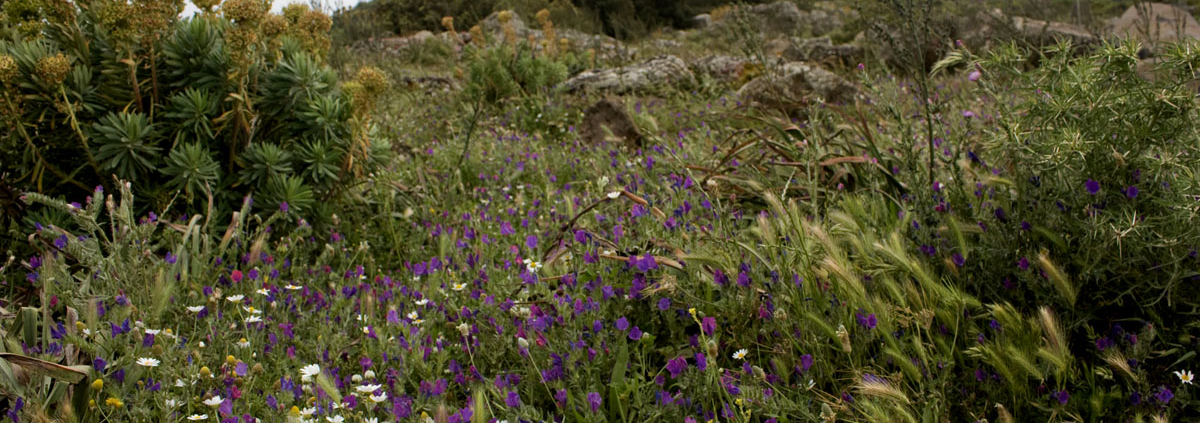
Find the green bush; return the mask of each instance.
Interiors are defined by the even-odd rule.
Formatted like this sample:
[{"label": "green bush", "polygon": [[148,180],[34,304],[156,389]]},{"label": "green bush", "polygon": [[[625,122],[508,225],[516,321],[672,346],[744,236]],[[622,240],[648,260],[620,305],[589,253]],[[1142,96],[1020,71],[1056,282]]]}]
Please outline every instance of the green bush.
[{"label": "green bush", "polygon": [[466,83],[464,94],[469,98],[478,98],[490,105],[502,100],[519,95],[535,94],[564,80],[567,75],[567,65],[548,56],[536,53],[532,47],[523,42],[515,46],[501,45],[482,48],[466,53],[471,57],[467,65]]},{"label": "green bush", "polygon": [[353,82],[358,86],[371,85],[355,98],[344,93],[336,75],[322,59],[329,46],[329,16],[302,6],[289,6],[282,15],[270,15],[258,0],[229,0],[214,11],[181,20],[177,18],[183,4],[166,1],[131,4],[106,0],[89,6],[35,1],[21,3],[22,14],[8,14],[1,30],[9,41],[0,41],[0,67],[3,121],[10,130],[0,136],[0,154],[19,160],[4,160],[0,170],[15,187],[55,196],[82,196],[99,184],[111,188],[114,176],[130,181],[156,211],[173,202],[185,212],[205,204],[208,194],[218,197],[217,213],[229,213],[234,202],[254,192],[270,193],[259,207],[277,207],[281,201],[297,200],[293,211],[304,211],[315,201],[331,201],[348,175],[369,174],[389,150],[371,147],[379,142],[370,138],[371,107],[388,83],[386,78]]}]

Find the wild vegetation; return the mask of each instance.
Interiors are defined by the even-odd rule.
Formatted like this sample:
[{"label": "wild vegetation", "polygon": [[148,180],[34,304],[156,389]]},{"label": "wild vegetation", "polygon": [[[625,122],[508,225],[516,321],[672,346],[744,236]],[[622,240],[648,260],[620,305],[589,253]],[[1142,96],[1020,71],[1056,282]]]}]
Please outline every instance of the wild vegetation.
[{"label": "wild vegetation", "polygon": [[[873,2],[878,17],[859,39],[882,48],[784,64],[746,5],[717,8],[711,30],[661,33],[619,45],[568,38],[551,9],[524,15],[540,32],[517,33],[520,11],[499,11],[494,29],[464,17],[433,14],[442,33],[390,50],[354,50],[332,43],[335,18],[297,5],[276,16],[257,0],[227,0],[179,20],[180,2],[6,0],[0,55],[0,96],[6,131],[0,135],[4,250],[0,271],[0,414],[11,421],[535,422],[681,421],[688,422],[1185,422],[1200,409],[1192,383],[1200,332],[1200,154],[1196,81],[1200,50],[1193,39],[1154,46],[1152,62],[1136,40],[1106,37],[1086,46],[1012,39],[980,46],[933,30],[959,5],[919,1]],[[698,70],[715,54],[741,58],[730,72]],[[662,52],[683,56],[695,71],[679,78]],[[832,52],[854,37],[830,29]],[[596,125],[597,111],[629,121]],[[800,27],[786,36],[817,35]]]}]

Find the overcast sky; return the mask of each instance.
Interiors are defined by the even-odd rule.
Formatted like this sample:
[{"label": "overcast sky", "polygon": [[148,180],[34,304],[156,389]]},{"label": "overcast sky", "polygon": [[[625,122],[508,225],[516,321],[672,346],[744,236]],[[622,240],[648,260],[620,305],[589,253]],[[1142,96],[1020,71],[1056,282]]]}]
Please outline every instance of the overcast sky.
[{"label": "overcast sky", "polygon": [[[323,5],[322,10],[331,11],[343,7],[349,7],[366,0],[316,0],[315,2]],[[305,0],[274,0],[271,9],[273,13],[279,13],[286,5],[294,3],[311,4],[315,1]],[[189,0],[183,13],[185,17],[194,15],[198,10]]]}]

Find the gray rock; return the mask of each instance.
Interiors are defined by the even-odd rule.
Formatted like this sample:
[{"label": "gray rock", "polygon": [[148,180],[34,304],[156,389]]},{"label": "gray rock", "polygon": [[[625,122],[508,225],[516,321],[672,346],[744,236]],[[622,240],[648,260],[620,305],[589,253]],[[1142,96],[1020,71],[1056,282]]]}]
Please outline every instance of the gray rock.
[{"label": "gray rock", "polygon": [[1200,24],[1188,11],[1176,6],[1160,3],[1146,3],[1132,5],[1121,16],[1110,21],[1108,28],[1111,34],[1122,37],[1132,37],[1142,43],[1144,47],[1154,50],[1163,43],[1171,43],[1186,39],[1200,39]]},{"label": "gray rock", "polygon": [[859,91],[855,86],[839,76],[814,64],[802,62],[791,62],[782,66],[777,75],[767,75],[761,76],[747,83],[737,93],[744,100],[766,105],[776,105],[809,100],[819,97],[827,102],[844,104],[852,102]]},{"label": "gray rock", "polygon": [[705,75],[723,81],[731,81],[735,80],[741,76],[750,60],[744,57],[731,56],[727,55],[709,55],[692,62],[692,67],[695,73],[701,75]]},{"label": "gray rock", "polygon": [[835,45],[828,37],[805,38],[793,38],[786,40],[781,49],[776,52],[777,56],[789,62],[801,61],[816,62],[828,65],[849,64],[861,61],[862,55],[862,50],[858,45],[850,44]]},{"label": "gray rock", "polygon": [[[504,35],[503,27],[500,22],[498,17],[501,12],[498,11],[491,14],[479,22],[481,29],[490,37],[494,40],[503,39]],[[512,16],[508,24],[511,26],[518,40],[524,40],[527,36],[530,30],[517,12],[509,10]]]},{"label": "gray rock", "polygon": [[621,94],[633,92],[646,91],[654,87],[694,82],[694,76],[685,63],[676,56],[667,55],[653,58],[641,63],[624,67],[584,71],[563,83],[563,88],[569,92],[584,91],[600,91]]},{"label": "gray rock", "polygon": [[772,3],[760,4],[748,6],[744,9],[724,14],[719,21],[714,21],[709,17],[711,24],[707,27],[720,28],[735,24],[738,16],[743,13],[750,21],[754,28],[763,33],[770,34],[811,34],[815,36],[823,35],[833,31],[842,26],[843,14],[838,8],[826,9],[815,9],[811,11],[802,11],[793,1],[777,1]]},{"label": "gray rock", "polygon": [[777,1],[772,3],[760,4],[749,6],[748,11],[752,17],[758,21],[760,29],[767,32],[780,33],[790,33],[799,29],[801,24],[806,22],[805,12],[802,12],[794,2],[788,1]]},{"label": "gray rock", "polygon": [[1074,46],[1085,47],[1099,43],[1099,38],[1085,29],[1075,25],[1060,22],[1044,21],[1015,16],[1012,20],[1013,28],[1028,41],[1040,46],[1045,46],[1053,44],[1060,40],[1069,40]]},{"label": "gray rock", "polygon": [[706,29],[712,25],[712,19],[711,15],[707,14],[700,14],[692,17],[692,27],[696,29]]}]

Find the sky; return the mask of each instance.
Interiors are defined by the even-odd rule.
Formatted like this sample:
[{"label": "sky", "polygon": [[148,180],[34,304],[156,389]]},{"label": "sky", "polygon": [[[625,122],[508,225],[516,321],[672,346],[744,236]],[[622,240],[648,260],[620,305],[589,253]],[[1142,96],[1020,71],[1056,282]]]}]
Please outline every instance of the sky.
[{"label": "sky", "polygon": [[[322,9],[328,11],[335,10],[344,7],[351,7],[366,0],[273,0],[271,12],[276,13],[281,12],[284,7],[293,3],[310,4],[315,3],[322,4]],[[187,1],[185,9],[181,16],[188,17],[193,15],[199,11],[191,1]]]}]

